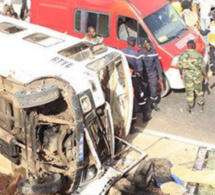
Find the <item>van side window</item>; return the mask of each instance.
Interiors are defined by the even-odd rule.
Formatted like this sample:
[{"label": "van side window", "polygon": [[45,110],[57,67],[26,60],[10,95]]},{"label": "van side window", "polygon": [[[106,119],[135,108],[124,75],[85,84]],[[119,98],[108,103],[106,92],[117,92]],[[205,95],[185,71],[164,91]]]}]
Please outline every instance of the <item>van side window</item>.
[{"label": "van side window", "polygon": [[138,24],[137,20],[128,17],[120,16],[119,15],[117,22],[117,35],[120,40],[127,41],[127,39],[130,35],[131,36],[138,38],[148,38],[147,34],[140,24]]},{"label": "van side window", "polygon": [[75,30],[81,33],[87,33],[87,30],[89,26],[93,26],[96,30],[96,33],[102,36],[103,37],[109,37],[109,15],[101,13],[95,12],[91,12],[84,10],[76,10],[75,15]]}]

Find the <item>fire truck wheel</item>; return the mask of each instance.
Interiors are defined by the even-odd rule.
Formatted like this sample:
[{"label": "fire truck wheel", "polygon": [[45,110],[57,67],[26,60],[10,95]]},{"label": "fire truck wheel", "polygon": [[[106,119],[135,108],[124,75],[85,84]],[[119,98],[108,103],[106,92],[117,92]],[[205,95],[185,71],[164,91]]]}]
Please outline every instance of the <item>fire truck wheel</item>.
[{"label": "fire truck wheel", "polygon": [[19,191],[24,194],[51,194],[56,193],[60,191],[62,187],[62,182],[61,175],[59,174],[53,174],[48,177],[44,179],[44,181],[40,183],[30,184],[28,180],[28,179],[25,178],[19,181],[18,186]]},{"label": "fire truck wheel", "polygon": [[170,85],[168,80],[166,76],[164,74],[163,76],[163,88],[160,92],[160,94],[161,98],[162,98],[168,95],[171,91]]}]

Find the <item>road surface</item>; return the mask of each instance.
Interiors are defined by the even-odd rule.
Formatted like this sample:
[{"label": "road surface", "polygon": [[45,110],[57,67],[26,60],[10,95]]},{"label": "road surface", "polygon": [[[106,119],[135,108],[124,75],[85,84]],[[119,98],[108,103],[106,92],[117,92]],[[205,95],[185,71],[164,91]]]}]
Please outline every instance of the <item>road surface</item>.
[{"label": "road surface", "polygon": [[[198,105],[197,104],[194,110],[194,114],[189,114],[186,110],[187,105],[184,92],[173,92],[169,95],[163,99],[161,101],[159,105],[161,111],[157,112],[153,111],[152,114],[153,119],[149,122],[144,124],[141,120],[141,116],[139,116],[137,126],[141,131],[148,129],[169,134],[180,136],[187,138],[209,143],[211,144],[215,144],[215,86],[211,91],[210,95],[205,94],[206,103],[204,112],[200,114]],[[215,77],[210,78],[210,87],[215,81]]]}]

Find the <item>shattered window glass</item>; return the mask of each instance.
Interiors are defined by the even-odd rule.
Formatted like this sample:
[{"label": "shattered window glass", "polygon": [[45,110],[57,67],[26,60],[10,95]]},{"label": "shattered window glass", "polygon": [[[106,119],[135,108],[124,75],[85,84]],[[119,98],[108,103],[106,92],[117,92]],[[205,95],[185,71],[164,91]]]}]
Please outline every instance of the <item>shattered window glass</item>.
[{"label": "shattered window glass", "polygon": [[26,29],[19,26],[15,25],[11,23],[6,22],[2,22],[1,24],[0,22],[0,31],[7,34],[14,34],[20,32],[24,30],[26,30]]},{"label": "shattered window glass", "polygon": [[63,50],[57,53],[59,53],[59,54],[64,56],[65,57],[75,60],[81,62],[79,61],[83,61],[91,57],[93,54],[90,48],[93,45],[90,43],[86,42],[82,42],[80,43],[79,43],[73,46]]},{"label": "shattered window glass", "polygon": [[35,43],[42,46],[47,47],[49,47],[57,44],[62,42],[64,40],[60,39],[57,38],[53,37],[52,37],[48,35],[46,35],[42,33],[35,33],[33,34],[32,34],[24,38],[24,40],[34,43]]}]

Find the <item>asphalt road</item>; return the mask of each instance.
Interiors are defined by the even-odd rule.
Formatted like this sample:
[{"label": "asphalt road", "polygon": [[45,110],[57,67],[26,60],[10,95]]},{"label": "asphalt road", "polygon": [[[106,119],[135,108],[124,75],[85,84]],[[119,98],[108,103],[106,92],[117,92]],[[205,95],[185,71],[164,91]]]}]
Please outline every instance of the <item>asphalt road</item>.
[{"label": "asphalt road", "polygon": [[[196,140],[212,144],[215,144],[215,86],[211,91],[210,95],[205,94],[206,102],[204,112],[200,114],[198,105],[197,104],[194,110],[194,114],[189,114],[186,110],[187,105],[184,92],[178,92],[174,91],[166,97],[162,99],[159,105],[160,110],[159,112],[153,111],[152,114],[153,119],[149,122],[144,124],[141,120],[141,116],[139,114],[138,122],[136,125],[142,132],[144,129],[148,129],[169,134],[180,136],[187,138]],[[210,87],[215,83],[215,77],[210,78]]]}]

